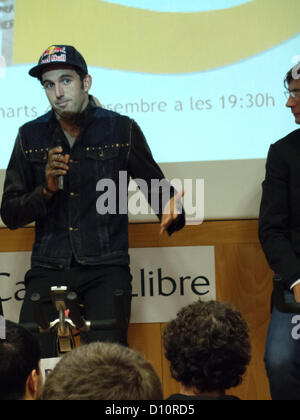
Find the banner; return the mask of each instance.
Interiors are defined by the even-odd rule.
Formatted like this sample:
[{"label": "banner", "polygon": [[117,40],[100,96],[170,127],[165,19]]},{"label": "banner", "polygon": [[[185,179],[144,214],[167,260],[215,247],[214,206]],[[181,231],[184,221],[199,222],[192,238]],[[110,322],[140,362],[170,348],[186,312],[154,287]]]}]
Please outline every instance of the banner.
[{"label": "banner", "polygon": [[176,314],[182,307],[199,299],[208,300],[216,298],[215,277],[214,246],[195,246],[191,247],[169,247],[130,249],[131,263],[131,270],[133,278],[133,297],[131,323],[167,322],[176,316]]},{"label": "banner", "polygon": [[[214,251],[214,246],[194,246],[188,247],[137,248],[130,250],[131,264],[131,272],[133,277],[132,288],[132,306],[131,323],[161,323],[166,322],[175,317],[179,309],[199,299],[207,300],[216,299]],[[30,252],[12,252],[8,253],[0,253],[0,297],[5,318],[17,322],[25,292],[24,277],[26,272],[30,267]]]}]

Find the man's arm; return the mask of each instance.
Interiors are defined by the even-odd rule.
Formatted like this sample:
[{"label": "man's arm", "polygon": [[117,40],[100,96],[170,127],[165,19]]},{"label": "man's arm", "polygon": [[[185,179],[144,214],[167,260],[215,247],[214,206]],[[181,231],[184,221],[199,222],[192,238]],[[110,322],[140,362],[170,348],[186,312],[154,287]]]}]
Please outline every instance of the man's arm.
[{"label": "man's arm", "polygon": [[289,210],[289,172],[287,164],[283,161],[282,157],[276,148],[276,144],[270,147],[266,165],[266,177],[263,183],[263,191],[260,209],[259,224],[259,236],[262,247],[270,266],[275,273],[281,276],[287,287],[290,288],[300,277],[300,259],[296,256],[289,238],[290,229]]},{"label": "man's arm", "polygon": [[[152,154],[145,138],[141,130],[135,121],[131,121],[130,148],[128,165],[129,169],[129,175],[134,179],[142,179],[147,182],[148,194],[144,193],[149,203],[161,221],[161,232],[166,231],[170,234],[183,228],[185,224],[185,217],[181,202],[182,192],[178,193],[165,178],[164,175],[158,165],[154,160]],[[155,202],[159,202],[159,209],[153,208],[153,197]],[[155,188],[160,180],[160,188]]]},{"label": "man's arm", "polygon": [[15,229],[28,224],[38,219],[46,216],[47,212],[47,207],[46,205],[48,193],[44,189],[42,185],[34,187],[34,179],[32,169],[22,147],[22,142],[21,135],[19,132],[6,173],[3,196],[1,206],[1,216],[4,223],[11,229]]}]

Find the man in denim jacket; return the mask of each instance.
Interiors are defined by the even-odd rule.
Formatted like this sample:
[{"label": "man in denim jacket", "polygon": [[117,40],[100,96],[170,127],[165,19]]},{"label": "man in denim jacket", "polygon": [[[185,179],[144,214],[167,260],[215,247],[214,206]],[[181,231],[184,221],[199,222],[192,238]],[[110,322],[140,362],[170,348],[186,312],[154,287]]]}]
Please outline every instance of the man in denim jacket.
[{"label": "man in denim jacket", "polygon": [[[128,229],[127,198],[129,176],[145,181],[148,188],[144,192],[150,204],[154,192],[157,196],[155,211],[161,221],[161,232],[166,231],[171,234],[185,226],[184,214],[177,211],[183,193],[176,194],[166,180],[162,189],[151,191],[152,180],[164,180],[164,175],[154,160],[143,134],[137,124],[129,118],[97,107],[89,93],[92,81],[84,59],[73,46],[57,45],[48,48],[42,55],[37,65],[29,73],[40,80],[53,110],[20,128],[7,171],[1,208],[1,217],[8,228],[15,229],[35,221],[36,236],[31,259],[31,268],[25,277],[26,293],[20,316],[20,323],[32,322],[33,316],[29,298],[33,292],[40,292],[49,317],[56,318],[57,314],[50,300],[50,286],[67,286],[78,293],[85,306],[85,318],[93,320],[111,319],[114,315],[113,294],[116,289],[123,289],[127,298],[126,312],[129,320],[131,299],[131,279],[128,250]],[[99,181],[107,179],[115,185],[116,196],[107,198],[108,205],[107,212],[99,211],[99,200],[101,188]],[[127,345],[126,334],[119,331],[89,333],[88,341],[98,340],[117,341]],[[49,337],[43,335],[40,340],[44,357],[53,357],[55,353],[54,343],[50,344]],[[166,207],[170,210],[163,214]]]}]

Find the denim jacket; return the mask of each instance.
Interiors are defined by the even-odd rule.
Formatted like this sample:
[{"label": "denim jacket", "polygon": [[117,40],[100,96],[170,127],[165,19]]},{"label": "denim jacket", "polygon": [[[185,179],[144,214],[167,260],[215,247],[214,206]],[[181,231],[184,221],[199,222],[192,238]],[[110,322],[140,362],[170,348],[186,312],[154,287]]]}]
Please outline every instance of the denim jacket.
[{"label": "denim jacket", "polygon": [[[82,115],[82,131],[71,149],[53,111],[21,127],[12,154],[7,170],[1,207],[1,216],[3,221],[11,230],[35,222],[35,241],[32,253],[32,267],[37,266],[49,268],[68,269],[73,261],[85,266],[110,265],[129,265],[128,244],[128,213],[101,214],[97,211],[96,204],[100,194],[96,187],[99,180],[105,178],[114,181],[117,192],[119,187],[119,172],[126,174],[126,195],[130,176],[145,180],[151,193],[151,179],[163,179],[164,175],[154,160],[143,134],[135,121],[125,116],[97,107],[91,101]],[[58,192],[47,202],[43,193],[45,182],[45,167],[48,160],[48,151],[59,144],[63,146],[64,152],[70,154],[69,171],[64,177],[64,190]],[[169,234],[184,227],[185,221],[184,212],[168,229]],[[161,198],[158,216],[160,219],[164,203]],[[176,193],[170,185],[171,197]]]}]

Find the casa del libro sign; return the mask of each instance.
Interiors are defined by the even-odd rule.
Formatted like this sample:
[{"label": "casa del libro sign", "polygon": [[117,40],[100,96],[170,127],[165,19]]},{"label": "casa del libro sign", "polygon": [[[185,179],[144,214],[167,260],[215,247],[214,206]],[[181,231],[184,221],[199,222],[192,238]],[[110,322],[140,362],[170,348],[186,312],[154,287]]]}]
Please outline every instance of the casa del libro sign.
[{"label": "casa del libro sign", "polygon": [[[132,284],[132,300],[131,323],[144,323],[167,322],[176,316],[176,314],[182,307],[199,299],[204,300],[215,300],[216,296],[215,277],[215,259],[213,246],[189,246],[182,247],[133,248],[129,250],[131,262]],[[9,253],[0,253],[0,297],[5,318],[17,322],[25,293],[24,276],[29,269],[31,252],[11,252]]]}]

